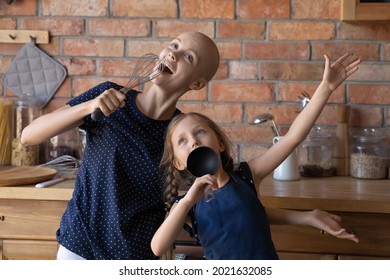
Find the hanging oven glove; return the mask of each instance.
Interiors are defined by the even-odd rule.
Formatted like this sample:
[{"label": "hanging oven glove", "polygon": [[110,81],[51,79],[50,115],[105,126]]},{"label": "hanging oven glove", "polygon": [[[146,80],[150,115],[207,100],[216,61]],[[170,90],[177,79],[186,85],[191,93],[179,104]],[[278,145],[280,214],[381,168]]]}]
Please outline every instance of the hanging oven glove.
[{"label": "hanging oven glove", "polygon": [[65,67],[52,58],[36,46],[34,40],[28,43],[18,52],[10,66],[4,74],[3,77],[3,84],[8,88],[14,92],[21,98],[27,98],[34,101],[36,106],[42,108],[48,103],[59,87],[63,82],[67,75]]}]

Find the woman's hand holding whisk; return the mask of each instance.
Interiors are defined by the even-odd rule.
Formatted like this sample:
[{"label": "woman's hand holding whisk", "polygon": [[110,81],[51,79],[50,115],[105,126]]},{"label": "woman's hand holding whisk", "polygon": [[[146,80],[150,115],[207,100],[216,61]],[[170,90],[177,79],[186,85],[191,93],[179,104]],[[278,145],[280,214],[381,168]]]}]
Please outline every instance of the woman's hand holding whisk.
[{"label": "woman's hand holding whisk", "polygon": [[[120,90],[125,94],[131,89],[152,80],[162,73],[165,67],[164,62],[164,57],[161,58],[157,55],[152,53],[148,53],[139,58],[127,83],[125,87]],[[92,113],[92,119],[96,121],[103,115],[107,116],[113,113],[117,109],[124,106],[125,96],[121,95],[117,90],[111,89],[104,92],[101,97],[97,97],[96,103],[93,101],[94,107]]]},{"label": "woman's hand holding whisk", "polygon": [[100,109],[103,115],[108,116],[110,115],[119,108],[125,107],[125,103],[126,95],[120,91],[118,91],[113,88],[112,88],[105,91],[97,97],[95,98],[91,104],[91,112],[95,112],[96,109]]}]

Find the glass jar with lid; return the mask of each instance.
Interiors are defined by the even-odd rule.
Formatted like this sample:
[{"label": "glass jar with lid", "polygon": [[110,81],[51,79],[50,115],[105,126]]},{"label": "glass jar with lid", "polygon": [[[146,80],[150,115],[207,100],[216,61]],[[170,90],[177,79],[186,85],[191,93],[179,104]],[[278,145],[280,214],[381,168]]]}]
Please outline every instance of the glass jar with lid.
[{"label": "glass jar with lid", "polygon": [[48,145],[48,160],[53,160],[58,157],[66,155],[74,157],[79,159],[81,156],[79,152],[80,133],[78,128],[72,129],[52,137]]},{"label": "glass jar with lid", "polygon": [[333,164],[333,157],[334,141],[332,136],[330,133],[318,126],[315,126],[311,131],[306,138],[301,144],[298,149],[298,155],[299,167],[300,175],[304,177],[329,177],[335,175],[335,168]]},{"label": "glass jar with lid", "polygon": [[39,116],[39,108],[35,104],[33,100],[28,98],[22,98],[15,101],[14,116],[14,137],[12,143],[12,166],[28,166],[37,165],[39,162],[39,146],[37,145],[26,146],[21,143],[21,137],[23,129],[29,124],[37,117]]},{"label": "glass jar with lid", "polygon": [[371,128],[365,128],[365,129],[354,131],[352,138],[350,162],[350,174],[352,177],[366,179],[382,179],[386,177],[387,173],[387,151],[385,137],[379,129]]}]

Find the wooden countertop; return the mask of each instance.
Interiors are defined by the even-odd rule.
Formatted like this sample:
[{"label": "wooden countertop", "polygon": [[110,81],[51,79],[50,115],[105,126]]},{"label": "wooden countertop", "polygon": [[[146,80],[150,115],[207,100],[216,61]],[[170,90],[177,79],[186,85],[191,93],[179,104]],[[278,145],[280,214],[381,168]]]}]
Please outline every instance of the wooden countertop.
[{"label": "wooden countertop", "polygon": [[369,180],[357,179],[350,177],[344,177],[338,176],[323,178],[307,178],[301,177],[301,179],[296,181],[282,181],[274,180],[272,176],[268,176],[261,182],[259,187],[261,199],[265,206],[281,208],[298,209],[319,209],[331,211],[363,212],[382,213],[390,213],[390,180],[386,179],[382,180]]},{"label": "wooden countertop", "polygon": [[35,185],[13,186],[6,186],[0,187],[0,199],[21,199],[44,200],[53,200],[68,201],[71,197],[73,192],[75,180],[66,180],[64,181],[52,186],[44,188],[35,188]]},{"label": "wooden countertop", "polygon": [[[386,179],[382,180],[366,180],[337,176],[325,178],[302,178],[297,181],[282,181],[274,180],[272,176],[268,176],[260,183],[260,194],[262,202],[265,206],[291,209],[313,209],[315,208],[330,211],[363,212],[380,213],[390,213],[390,180]],[[31,185],[10,187],[0,187],[0,199],[62,200],[66,201],[70,199],[72,195],[74,186],[74,180],[67,180],[53,186],[45,188],[35,188],[35,185]]]}]

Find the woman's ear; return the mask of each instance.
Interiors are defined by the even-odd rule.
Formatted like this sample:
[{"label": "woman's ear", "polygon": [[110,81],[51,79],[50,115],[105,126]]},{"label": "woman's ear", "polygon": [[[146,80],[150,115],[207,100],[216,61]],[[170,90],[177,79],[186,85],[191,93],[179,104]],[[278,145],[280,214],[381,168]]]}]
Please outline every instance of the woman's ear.
[{"label": "woman's ear", "polygon": [[191,83],[189,87],[190,87],[191,90],[198,90],[204,87],[207,83],[207,81],[203,79],[201,79],[196,81],[195,81]]},{"label": "woman's ear", "polygon": [[173,162],[172,162],[175,168],[181,171],[185,169],[186,168],[179,160],[175,159],[173,159]]}]

